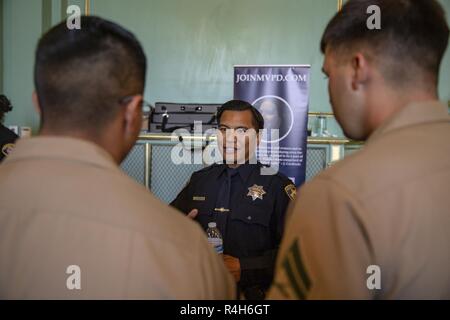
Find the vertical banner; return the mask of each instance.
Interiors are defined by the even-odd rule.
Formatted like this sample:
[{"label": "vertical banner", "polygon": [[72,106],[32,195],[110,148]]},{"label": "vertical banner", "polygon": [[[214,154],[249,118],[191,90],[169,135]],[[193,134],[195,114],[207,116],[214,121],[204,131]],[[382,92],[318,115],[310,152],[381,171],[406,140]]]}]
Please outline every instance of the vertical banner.
[{"label": "vertical banner", "polygon": [[258,109],[264,118],[265,126],[257,153],[258,160],[262,163],[268,165],[273,169],[278,170],[290,178],[297,187],[305,182],[308,107],[309,101],[310,65],[299,65],[297,66],[234,66],[234,98],[248,102]]}]

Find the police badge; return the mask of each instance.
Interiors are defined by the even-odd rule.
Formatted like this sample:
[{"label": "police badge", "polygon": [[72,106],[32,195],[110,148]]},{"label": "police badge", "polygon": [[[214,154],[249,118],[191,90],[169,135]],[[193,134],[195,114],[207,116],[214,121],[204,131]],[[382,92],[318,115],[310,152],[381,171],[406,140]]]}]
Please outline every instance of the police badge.
[{"label": "police badge", "polygon": [[259,186],[255,184],[247,189],[249,190],[249,191],[247,195],[248,196],[252,197],[253,202],[254,201],[258,198],[262,200],[263,199],[263,195],[267,193],[263,190],[263,186]]}]

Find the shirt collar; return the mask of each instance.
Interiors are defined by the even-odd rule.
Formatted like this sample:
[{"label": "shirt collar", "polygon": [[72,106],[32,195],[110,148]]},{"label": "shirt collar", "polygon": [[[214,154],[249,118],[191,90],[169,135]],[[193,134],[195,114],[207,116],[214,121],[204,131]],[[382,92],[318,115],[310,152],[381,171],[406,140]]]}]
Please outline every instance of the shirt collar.
[{"label": "shirt collar", "polygon": [[101,167],[112,169],[117,169],[118,167],[110,154],[105,150],[99,146],[89,141],[67,137],[58,137],[38,136],[38,137],[19,139],[14,149],[4,162],[9,163],[25,159],[57,159],[75,162],[82,162]]},{"label": "shirt collar", "polygon": [[422,102],[418,102],[412,103],[403,108],[398,111],[371,134],[366,143],[371,143],[387,133],[398,129],[427,123],[438,122],[450,122],[450,117],[448,113],[448,109],[444,104],[439,101],[426,101]]},{"label": "shirt collar", "polygon": [[[243,181],[246,182],[249,177],[254,169],[260,167],[260,163],[251,163],[247,162],[241,165],[234,170],[236,170]],[[217,177],[218,178],[222,177],[222,175],[226,174],[226,171],[229,167],[225,164],[220,164],[221,168],[219,170]]]}]

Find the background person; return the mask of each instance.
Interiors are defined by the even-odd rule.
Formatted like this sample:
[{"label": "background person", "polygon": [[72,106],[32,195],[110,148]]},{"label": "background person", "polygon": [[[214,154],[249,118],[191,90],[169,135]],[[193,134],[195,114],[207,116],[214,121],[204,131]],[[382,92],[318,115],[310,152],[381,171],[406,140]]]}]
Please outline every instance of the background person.
[{"label": "background person", "polygon": [[12,110],[12,106],[10,101],[3,93],[0,97],[0,164],[7,155],[11,152],[15,145],[15,141],[18,139],[18,135],[4,126],[3,123],[4,119],[4,115]]}]

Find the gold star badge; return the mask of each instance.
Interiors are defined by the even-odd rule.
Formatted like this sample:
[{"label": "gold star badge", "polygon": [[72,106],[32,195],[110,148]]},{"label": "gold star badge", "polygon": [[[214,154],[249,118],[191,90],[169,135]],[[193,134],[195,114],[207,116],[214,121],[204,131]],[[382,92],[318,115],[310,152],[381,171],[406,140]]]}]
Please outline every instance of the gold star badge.
[{"label": "gold star badge", "polygon": [[257,199],[258,198],[262,200],[263,199],[263,195],[267,193],[263,190],[263,186],[259,186],[255,184],[247,189],[250,191],[248,192],[247,196],[251,196],[253,201]]}]

